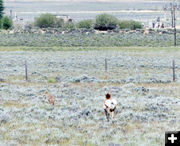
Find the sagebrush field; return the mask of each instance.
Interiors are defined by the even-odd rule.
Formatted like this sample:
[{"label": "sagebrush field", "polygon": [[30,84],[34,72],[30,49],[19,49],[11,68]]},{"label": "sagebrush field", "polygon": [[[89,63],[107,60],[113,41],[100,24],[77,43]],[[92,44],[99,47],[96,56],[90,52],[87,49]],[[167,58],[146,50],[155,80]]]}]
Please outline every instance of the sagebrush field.
[{"label": "sagebrush field", "polygon": [[[179,48],[104,48],[94,48],[84,51],[77,51],[83,48],[56,48],[53,50],[67,50],[65,51],[45,51],[52,48],[5,47],[0,47],[0,137],[0,145],[63,145],[107,145],[111,143],[129,146],[138,146],[142,145],[151,146],[164,145],[164,137],[165,131],[180,130],[180,53]],[[104,93],[104,89],[111,89],[112,95],[118,102],[117,109],[117,113],[113,121],[107,122],[104,115],[103,104],[105,98]],[[43,95],[46,90],[55,96],[55,105],[51,106]],[[172,60],[175,60],[176,68],[176,82],[172,82]],[[108,80],[104,80],[104,59],[107,58],[108,66]],[[27,60],[29,82],[25,81],[24,61]],[[35,51],[23,51],[25,50],[37,50]]]},{"label": "sagebrush field", "polygon": [[[173,46],[173,38],[174,40],[173,31],[169,32],[165,30],[161,30],[160,33],[154,31],[150,31],[149,34],[143,34],[144,30],[130,31],[129,30],[121,32],[117,32],[106,33],[108,32],[97,34],[94,31],[92,34],[91,30],[83,30],[85,31],[81,30],[73,30],[62,35],[62,31],[57,30],[53,30],[53,35],[52,32],[48,32],[45,34],[37,33],[39,34],[25,33],[21,34],[21,33],[10,34],[6,34],[0,33],[0,46],[22,46],[43,47],[60,47],[58,46],[65,47],[84,47],[86,50],[86,47],[121,47],[134,46],[138,46],[145,47],[143,46],[152,47],[168,47]],[[179,45],[180,43],[180,33],[178,29],[177,38],[177,45]]]}]

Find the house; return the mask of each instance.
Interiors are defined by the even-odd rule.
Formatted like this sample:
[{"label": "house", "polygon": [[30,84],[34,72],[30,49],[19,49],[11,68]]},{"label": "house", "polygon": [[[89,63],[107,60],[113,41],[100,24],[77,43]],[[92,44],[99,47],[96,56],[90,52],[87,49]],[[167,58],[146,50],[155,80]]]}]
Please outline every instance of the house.
[{"label": "house", "polygon": [[73,21],[69,15],[63,15],[62,15],[57,14],[53,16],[56,16],[57,19],[63,19],[65,23],[66,22],[72,22]]}]

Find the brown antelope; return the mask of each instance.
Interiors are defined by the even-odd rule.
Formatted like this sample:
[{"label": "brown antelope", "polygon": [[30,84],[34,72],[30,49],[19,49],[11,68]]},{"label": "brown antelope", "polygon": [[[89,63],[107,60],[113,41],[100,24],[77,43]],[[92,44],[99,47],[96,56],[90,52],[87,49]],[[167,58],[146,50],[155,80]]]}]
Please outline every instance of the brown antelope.
[{"label": "brown antelope", "polygon": [[45,95],[51,105],[55,105],[54,104],[55,99],[54,96],[52,96],[52,95],[48,93],[48,90],[47,92],[46,90]]},{"label": "brown antelope", "polygon": [[115,99],[111,99],[111,94],[110,93],[106,93],[106,90],[105,92],[106,100],[104,102],[104,109],[107,120],[108,121],[109,121],[109,117],[111,117],[112,120],[114,117],[114,113],[116,108],[117,102]]}]

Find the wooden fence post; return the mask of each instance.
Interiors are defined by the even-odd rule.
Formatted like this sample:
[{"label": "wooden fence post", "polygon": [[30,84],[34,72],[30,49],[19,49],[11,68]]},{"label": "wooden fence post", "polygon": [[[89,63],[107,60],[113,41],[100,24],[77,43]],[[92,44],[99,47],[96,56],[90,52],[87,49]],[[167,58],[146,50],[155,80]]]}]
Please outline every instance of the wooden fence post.
[{"label": "wooden fence post", "polygon": [[107,59],[105,57],[105,78],[107,81]]},{"label": "wooden fence post", "polygon": [[28,81],[28,76],[27,65],[27,61],[25,59],[25,73],[26,81]]},{"label": "wooden fence post", "polygon": [[173,81],[174,83],[176,78],[175,71],[175,61],[173,60],[172,64],[173,76]]},{"label": "wooden fence post", "polygon": [[135,69],[138,81],[140,84],[140,76],[138,68],[136,67]]}]

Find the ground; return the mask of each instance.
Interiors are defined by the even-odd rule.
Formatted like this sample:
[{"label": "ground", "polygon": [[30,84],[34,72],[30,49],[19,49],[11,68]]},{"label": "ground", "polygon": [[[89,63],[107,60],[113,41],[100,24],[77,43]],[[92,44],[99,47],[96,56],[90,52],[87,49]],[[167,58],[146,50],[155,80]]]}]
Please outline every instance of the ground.
[{"label": "ground", "polygon": [[[1,30],[0,35],[0,46],[18,46],[16,47],[23,46],[25,50],[28,47],[36,48],[37,47],[43,47],[50,50],[55,47],[57,48],[60,46],[66,48],[70,48],[75,47],[78,49],[87,50],[87,49],[95,47],[95,48],[100,47],[128,47],[132,46],[137,47],[170,47],[174,45],[174,35],[172,31],[168,30],[142,30],[130,31],[132,30],[117,30],[117,32],[103,32],[97,31],[97,33],[93,32],[95,30],[83,30],[85,29],[73,30],[68,32],[64,32],[65,34],[62,33],[62,30],[58,29],[51,30],[51,29],[48,30],[44,29],[48,32],[46,34],[42,34],[39,32],[33,33],[29,33],[27,29],[25,32],[20,32],[22,33],[17,32],[13,34],[7,34],[6,30],[3,34],[3,30]],[[178,29],[177,31],[177,46],[179,46],[180,42],[180,33]],[[34,31],[32,28],[29,32]]]},{"label": "ground", "polygon": [[[37,51],[24,51],[24,47],[0,47],[0,110],[0,145],[10,144],[19,145],[40,145],[44,144],[51,145],[107,145],[112,143],[128,146],[138,146],[142,145],[151,146],[164,145],[165,131],[180,130],[180,57],[180,52],[178,48],[104,48],[85,51],[74,51],[82,49],[70,49],[73,51],[67,51],[69,48],[61,49],[66,51],[42,51],[42,48]],[[112,95],[118,102],[117,109],[117,113],[113,121],[107,122],[103,111],[104,93],[104,89],[111,89]],[[55,105],[51,106],[43,95],[46,90],[55,96]],[[172,60],[175,60],[176,68],[176,82],[172,82]],[[28,82],[25,81],[24,72],[24,63],[25,59],[27,61],[28,69]],[[105,80],[104,63],[105,58],[107,58],[108,70],[108,80]]]}]

